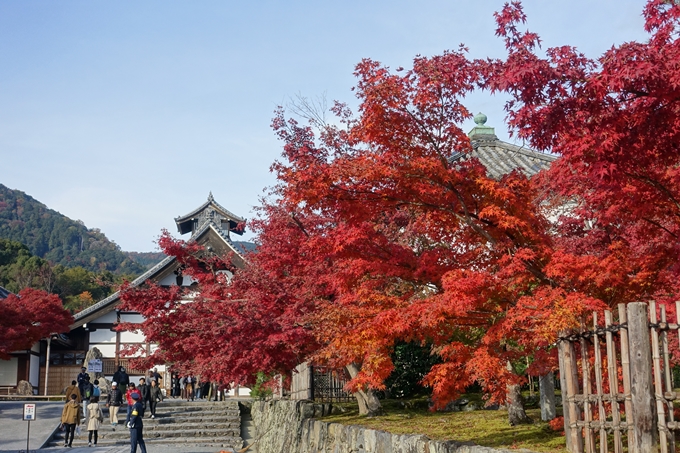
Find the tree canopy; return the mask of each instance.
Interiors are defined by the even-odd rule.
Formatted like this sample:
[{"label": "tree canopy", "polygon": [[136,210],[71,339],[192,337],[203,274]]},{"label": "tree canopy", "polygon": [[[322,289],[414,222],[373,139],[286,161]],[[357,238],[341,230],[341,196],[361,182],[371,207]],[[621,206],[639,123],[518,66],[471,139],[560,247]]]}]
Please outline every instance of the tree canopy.
[{"label": "tree canopy", "polygon": [[60,333],[68,330],[68,326],[73,322],[72,316],[62,305],[60,298],[56,295],[39,290],[27,288],[20,291],[18,295],[10,294],[6,299],[0,299],[0,310],[3,315],[0,319],[0,359],[5,360],[11,358],[10,353],[14,351],[29,349],[39,340],[53,333]]},{"label": "tree canopy", "polygon": [[[679,31],[680,7],[672,2],[650,0],[644,10],[649,42],[622,44],[593,61],[569,46],[548,49],[539,57],[539,39],[534,33],[518,31],[525,19],[520,2],[513,2],[497,13],[498,35],[505,39],[508,57],[500,60],[470,60],[463,48],[432,57],[416,57],[411,70],[393,70],[366,58],[356,66],[358,109],[356,115],[340,102],[332,106],[333,121],[326,123],[321,115],[309,114],[303,123],[278,109],[272,126],[284,145],[282,159],[271,166],[278,180],[251,227],[259,234],[257,253],[251,254],[245,270],[236,272],[230,286],[217,270],[229,268],[229,257],[210,257],[194,245],[165,240],[164,252],[182,259],[198,283],[193,305],[178,303],[189,295],[176,288],[141,288],[130,292],[126,302],[149,317],[142,329],[161,345],[155,354],[230,380],[252,380],[256,371],[288,371],[297,361],[310,360],[350,368],[354,392],[380,389],[394,368],[393,349],[405,341],[429,346],[437,359],[423,379],[439,407],[457,396],[472,382],[478,382],[492,399],[503,400],[523,378],[513,372],[512,363],[533,355],[535,372],[555,366],[554,343],[560,330],[578,327],[592,310],[651,297],[666,301],[678,296],[678,243],[680,208],[677,81],[680,77]],[[537,149],[561,156],[546,173],[530,179],[518,170],[495,178],[474,156],[472,142],[459,125],[472,115],[464,103],[466,94],[478,88],[512,95],[507,107],[510,129]],[[206,352],[220,358],[210,364],[181,342],[190,337],[213,348]],[[199,318],[214,328],[197,332]]]}]

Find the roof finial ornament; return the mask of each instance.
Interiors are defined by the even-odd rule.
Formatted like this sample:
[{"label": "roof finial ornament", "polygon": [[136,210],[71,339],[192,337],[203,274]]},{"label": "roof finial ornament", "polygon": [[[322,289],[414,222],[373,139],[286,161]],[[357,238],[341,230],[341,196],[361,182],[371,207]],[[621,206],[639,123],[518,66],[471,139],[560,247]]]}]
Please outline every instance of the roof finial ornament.
[{"label": "roof finial ornament", "polygon": [[486,115],[481,112],[474,116],[474,121],[478,126],[482,126],[486,123],[488,118],[487,117]]},{"label": "roof finial ornament", "polygon": [[210,190],[209,194],[208,201],[214,201],[214,198],[212,193]]},{"label": "roof finial ornament", "polygon": [[476,125],[469,133],[468,135],[471,139],[478,140],[497,140],[494,128],[484,125],[487,121],[487,116],[480,112],[473,118]]}]

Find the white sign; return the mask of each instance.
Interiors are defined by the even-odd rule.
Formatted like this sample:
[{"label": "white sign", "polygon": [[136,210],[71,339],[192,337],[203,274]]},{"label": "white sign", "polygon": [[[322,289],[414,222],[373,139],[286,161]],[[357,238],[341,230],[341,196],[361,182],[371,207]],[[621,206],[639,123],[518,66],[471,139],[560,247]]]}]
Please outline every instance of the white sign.
[{"label": "white sign", "polygon": [[99,359],[93,359],[88,362],[88,364],[87,371],[95,373],[101,373],[102,371],[102,361]]},{"label": "white sign", "polygon": [[36,418],[36,404],[34,403],[26,403],[28,404],[24,404],[23,419],[24,420],[35,420]]}]

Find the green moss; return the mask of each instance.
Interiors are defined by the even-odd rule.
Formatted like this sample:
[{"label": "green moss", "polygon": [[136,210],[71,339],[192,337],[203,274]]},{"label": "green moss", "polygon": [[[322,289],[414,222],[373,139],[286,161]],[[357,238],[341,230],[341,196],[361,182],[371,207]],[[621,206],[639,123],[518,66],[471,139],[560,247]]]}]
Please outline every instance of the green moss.
[{"label": "green moss", "polygon": [[[537,452],[556,453],[566,453],[565,440],[563,434],[552,431],[546,422],[540,421],[540,409],[527,409],[528,415],[535,421],[531,425],[509,426],[506,410],[483,410],[464,412],[429,412],[425,398],[414,400],[383,400],[384,415],[373,417],[359,416],[357,405],[345,404],[339,405],[346,411],[342,414],[325,417],[323,421],[352,425],[360,425],[368,428],[390,432],[396,434],[423,434],[432,439],[441,440],[470,441],[479,445],[496,448],[518,449],[523,448]],[[465,395],[470,401],[477,401],[476,395]]]}]

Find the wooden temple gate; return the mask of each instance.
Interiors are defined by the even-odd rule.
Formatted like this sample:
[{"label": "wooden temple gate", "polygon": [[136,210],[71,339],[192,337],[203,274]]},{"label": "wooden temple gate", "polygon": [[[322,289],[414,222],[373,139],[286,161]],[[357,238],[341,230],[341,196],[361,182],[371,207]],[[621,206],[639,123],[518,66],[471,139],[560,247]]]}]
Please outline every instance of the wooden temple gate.
[{"label": "wooden temple gate", "polygon": [[667,321],[666,306],[650,302],[649,307],[644,303],[619,304],[617,314],[605,310],[603,323],[598,321],[597,313],[593,314],[593,330],[582,328],[580,332],[562,334],[558,343],[560,372],[567,448],[571,453],[620,453],[676,452],[676,432],[680,432],[680,423],[674,420],[674,402],[679,398],[674,389],[671,361],[671,351],[680,352],[680,328],[677,316],[680,311],[680,302],[676,302],[676,322]]}]

